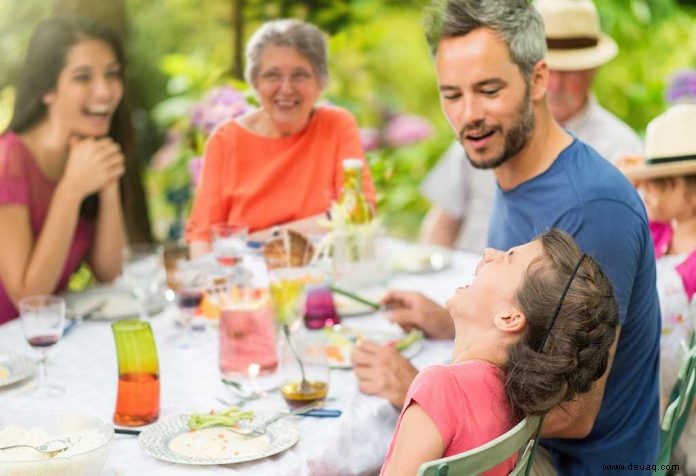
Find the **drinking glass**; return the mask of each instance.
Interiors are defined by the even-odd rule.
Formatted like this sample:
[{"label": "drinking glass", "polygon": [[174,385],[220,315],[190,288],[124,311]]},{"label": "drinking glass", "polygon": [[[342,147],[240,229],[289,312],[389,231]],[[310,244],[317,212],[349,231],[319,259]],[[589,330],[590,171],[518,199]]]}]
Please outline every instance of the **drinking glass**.
[{"label": "drinking glass", "polygon": [[229,378],[247,377],[251,378],[271,373],[276,370],[278,365],[276,349],[276,330],[268,298],[268,291],[264,289],[243,288],[240,299],[221,309],[219,337],[219,367],[222,375]]},{"label": "drinking glass", "polygon": [[133,319],[119,321],[112,324],[112,328],[116,349],[118,364],[118,386],[116,404],[113,420],[116,424],[124,426],[142,426],[158,419],[160,407],[160,393],[159,370],[156,346],[151,328],[148,322]]},{"label": "drinking glass", "polygon": [[328,284],[323,283],[321,284],[311,284],[306,286],[306,294],[304,316],[305,326],[309,329],[321,329],[327,326],[331,327],[341,322],[340,317],[337,312],[335,306],[332,292]]},{"label": "drinking glass", "polygon": [[47,383],[47,375],[46,366],[48,350],[59,341],[63,333],[66,307],[65,301],[61,297],[43,295],[25,297],[19,301],[19,308],[24,336],[32,348],[40,352],[39,365],[39,380],[35,395],[39,397],[54,397],[63,394],[65,390],[59,386]]},{"label": "drinking glass", "polygon": [[140,244],[132,244],[125,247],[123,251],[123,275],[127,284],[131,289],[134,296],[138,302],[139,310],[141,318],[147,318],[147,307],[151,300],[160,290],[160,274],[163,268],[163,260],[164,250],[162,246],[157,244],[142,243]]},{"label": "drinking glass", "polygon": [[305,285],[324,282],[324,272],[318,268],[304,267],[296,267],[294,268],[277,268],[269,271],[271,301],[274,309],[276,320],[281,328],[286,326],[291,330],[295,330],[300,326],[305,304]]},{"label": "drinking glass", "polygon": [[228,223],[220,223],[212,225],[211,230],[212,246],[213,252],[218,262],[222,266],[233,267],[240,263],[246,250],[248,233],[248,227],[242,224]]},{"label": "drinking glass", "polygon": [[327,344],[323,337],[323,333],[301,331],[291,335],[287,333],[287,339],[282,343],[281,360],[281,373],[282,377],[281,394],[289,406],[295,408],[326,399],[329,387],[329,367],[325,349]]},{"label": "drinking glass", "polygon": [[183,347],[188,346],[188,335],[194,320],[202,319],[199,307],[203,297],[207,283],[208,271],[208,264],[199,260],[187,260],[183,259],[176,262],[175,268],[172,272],[171,284],[174,289],[175,299],[179,313],[179,317],[178,321],[184,329],[185,333]]}]

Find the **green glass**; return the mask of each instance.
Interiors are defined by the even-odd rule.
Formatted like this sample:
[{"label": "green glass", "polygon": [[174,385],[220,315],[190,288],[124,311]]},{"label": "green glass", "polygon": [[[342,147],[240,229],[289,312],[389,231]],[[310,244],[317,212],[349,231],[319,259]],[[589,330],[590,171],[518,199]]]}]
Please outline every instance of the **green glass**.
[{"label": "green glass", "polygon": [[118,388],[114,418],[116,424],[126,426],[139,426],[153,422],[158,419],[160,406],[160,393],[159,368],[156,347],[151,327],[148,322],[137,320],[123,320],[111,324],[116,347],[118,366]]}]

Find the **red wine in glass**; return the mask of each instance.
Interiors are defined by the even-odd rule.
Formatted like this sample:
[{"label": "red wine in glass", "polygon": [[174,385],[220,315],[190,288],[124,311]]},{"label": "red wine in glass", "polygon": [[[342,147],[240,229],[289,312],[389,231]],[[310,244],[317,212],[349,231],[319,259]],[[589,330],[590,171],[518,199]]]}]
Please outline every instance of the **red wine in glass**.
[{"label": "red wine in glass", "polygon": [[203,297],[203,291],[199,289],[182,289],[176,292],[176,299],[177,305],[180,310],[193,313],[197,309],[201,302]]},{"label": "red wine in glass", "polygon": [[61,336],[55,335],[37,335],[27,339],[28,343],[35,349],[40,349],[50,347],[56,344]]}]

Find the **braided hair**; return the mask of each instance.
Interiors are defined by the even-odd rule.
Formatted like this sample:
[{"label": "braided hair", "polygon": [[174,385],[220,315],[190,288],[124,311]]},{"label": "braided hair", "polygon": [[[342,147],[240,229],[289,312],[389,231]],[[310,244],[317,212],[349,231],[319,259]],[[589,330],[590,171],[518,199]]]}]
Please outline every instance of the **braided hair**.
[{"label": "braided hair", "polygon": [[[516,295],[519,306],[526,318],[526,326],[520,339],[508,349],[508,360],[504,366],[506,394],[516,417],[521,418],[530,415],[540,415],[580,394],[588,392],[607,369],[610,348],[613,344],[618,323],[618,308],[611,284],[598,265],[590,256],[584,256],[568,233],[552,229],[538,237],[543,246],[544,255],[532,262]],[[549,324],[554,318],[554,311],[559,312],[549,329]]]}]

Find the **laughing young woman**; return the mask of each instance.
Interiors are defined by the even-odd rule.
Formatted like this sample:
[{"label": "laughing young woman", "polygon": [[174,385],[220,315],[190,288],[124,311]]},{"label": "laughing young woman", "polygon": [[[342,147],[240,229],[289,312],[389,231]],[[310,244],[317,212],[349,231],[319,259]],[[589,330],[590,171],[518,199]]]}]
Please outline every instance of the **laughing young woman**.
[{"label": "laughing young woman", "polygon": [[118,178],[124,173],[124,158],[121,148],[125,144],[119,106],[124,90],[122,45],[115,34],[87,21],[75,18],[51,18],[40,23],[32,36],[23,72],[20,78],[12,120],[7,130],[0,135],[0,226],[3,242],[0,248],[0,323],[17,317],[16,303],[24,296],[60,292],[83,260],[87,261],[97,279],[108,282],[120,274],[121,250],[125,242],[125,235]]},{"label": "laughing young woman", "polygon": [[[252,36],[247,46],[247,63],[246,78],[256,91],[261,108],[222,125],[214,132],[207,143],[202,178],[196,193],[193,211],[187,226],[186,237],[194,257],[210,251],[210,226],[223,222],[241,223],[256,231],[323,214],[338,195],[342,182],[342,160],[349,158],[364,158],[356,122],[349,112],[340,108],[315,104],[329,80],[326,39],[314,25],[297,20],[276,20],[264,24]],[[368,167],[363,165],[363,191],[374,205],[375,195]]]}]

